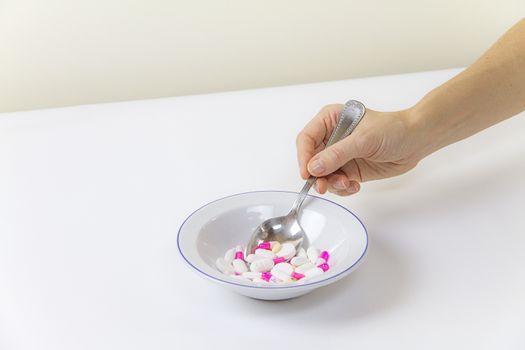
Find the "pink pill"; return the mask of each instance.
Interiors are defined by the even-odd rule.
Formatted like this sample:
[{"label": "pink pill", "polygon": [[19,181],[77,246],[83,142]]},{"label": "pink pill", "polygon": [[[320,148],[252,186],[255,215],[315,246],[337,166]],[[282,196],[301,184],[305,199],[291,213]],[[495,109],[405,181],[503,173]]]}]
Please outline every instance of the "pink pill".
[{"label": "pink pill", "polygon": [[277,257],[273,259],[274,264],[276,264],[281,263],[286,261],[287,260],[283,257]]},{"label": "pink pill", "polygon": [[244,261],[245,260],[244,257],[244,253],[242,251],[239,251],[235,252],[235,258],[233,259],[239,259]]},{"label": "pink pill", "polygon": [[261,273],[261,279],[265,280],[265,281],[269,282],[272,276],[272,275],[269,271]]},{"label": "pink pill", "polygon": [[259,249],[271,250],[271,243],[269,242],[264,242],[260,243],[257,247]]},{"label": "pink pill", "polygon": [[325,272],[328,271],[330,267],[327,263],[324,263],[317,266]]},{"label": "pink pill", "polygon": [[330,254],[326,251],[322,251],[319,256],[319,258],[321,258],[325,260],[326,261],[328,261],[330,256]]},{"label": "pink pill", "polygon": [[292,272],[291,277],[296,280],[298,280],[302,279],[305,275],[300,273],[294,272]]}]

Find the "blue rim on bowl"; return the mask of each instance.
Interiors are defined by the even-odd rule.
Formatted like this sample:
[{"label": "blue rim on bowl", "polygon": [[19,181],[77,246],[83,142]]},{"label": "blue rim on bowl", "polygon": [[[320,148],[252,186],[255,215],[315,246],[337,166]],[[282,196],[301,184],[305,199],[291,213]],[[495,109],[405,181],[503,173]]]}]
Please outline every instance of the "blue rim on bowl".
[{"label": "blue rim on bowl", "polygon": [[367,252],[368,244],[368,232],[362,221],[351,211],[345,207],[337,203],[327,199],[313,195],[308,195],[308,196],[331,203],[343,209],[355,217],[364,229],[366,241],[365,244],[365,248],[359,258],[350,266],[343,271],[330,277],[309,283],[295,285],[281,286],[263,286],[242,284],[215,277],[206,273],[195,266],[188,260],[182,251],[180,244],[180,236],[185,223],[196,213],[205,207],[211,204],[228,198],[247,194],[258,193],[267,193],[271,192],[284,193],[298,194],[298,192],[274,190],[262,190],[258,191],[248,191],[227,196],[214,200],[203,205],[191,213],[182,223],[178,231],[177,238],[177,247],[181,256],[189,266],[199,273],[218,282],[232,285],[242,287],[260,289],[285,289],[300,288],[326,282],[346,273],[359,264]]}]

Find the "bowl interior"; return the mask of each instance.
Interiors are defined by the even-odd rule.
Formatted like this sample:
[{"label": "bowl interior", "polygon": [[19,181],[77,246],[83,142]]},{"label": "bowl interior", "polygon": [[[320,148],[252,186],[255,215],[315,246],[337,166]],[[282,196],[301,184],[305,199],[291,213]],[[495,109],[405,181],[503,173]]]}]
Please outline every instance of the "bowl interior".
[{"label": "bowl interior", "polygon": [[[245,246],[253,231],[266,219],[287,214],[297,194],[292,192],[263,191],[265,192],[251,192],[230,196],[210,203],[202,207],[192,214],[183,224],[178,237],[179,247],[183,256],[194,268],[211,277],[221,280],[243,284],[237,279],[223,275],[215,267],[216,258],[223,256],[227,250],[237,245]],[[367,235],[364,227],[357,217],[345,208],[335,203],[319,197],[309,196],[304,202],[300,218],[300,223],[308,237],[309,243],[321,250],[327,250],[331,255],[330,262],[332,266],[330,270],[317,278],[324,279],[343,272],[358,262],[365,252],[367,244]]]}]

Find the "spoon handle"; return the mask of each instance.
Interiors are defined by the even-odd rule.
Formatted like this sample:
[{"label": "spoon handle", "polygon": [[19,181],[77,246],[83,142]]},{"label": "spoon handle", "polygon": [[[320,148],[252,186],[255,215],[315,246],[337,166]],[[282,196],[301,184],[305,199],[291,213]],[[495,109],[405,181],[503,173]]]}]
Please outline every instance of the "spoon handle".
[{"label": "spoon handle", "polygon": [[366,110],[365,106],[361,102],[354,100],[350,100],[346,102],[344,107],[340,114],[338,122],[336,126],[332,132],[328,141],[325,146],[326,148],[332,145],[346,137],[352,133],[355,128],[361,120],[365,114]]},{"label": "spoon handle", "polygon": [[[338,123],[332,132],[328,141],[325,146],[325,148],[330,146],[341,140],[352,133],[365,114],[366,110],[365,106],[361,102],[354,100],[348,100],[339,117]],[[299,211],[309,191],[317,179],[315,176],[310,176],[303,187],[293,205],[289,215],[296,215]]]}]

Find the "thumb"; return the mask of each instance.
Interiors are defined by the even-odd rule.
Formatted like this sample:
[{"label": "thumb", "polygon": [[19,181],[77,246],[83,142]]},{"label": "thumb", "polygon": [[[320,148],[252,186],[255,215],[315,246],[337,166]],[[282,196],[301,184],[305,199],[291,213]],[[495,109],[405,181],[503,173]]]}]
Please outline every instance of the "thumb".
[{"label": "thumb", "polygon": [[353,137],[349,136],[325,149],[314,156],[308,163],[307,167],[310,174],[318,177],[325,176],[332,173],[340,168],[351,160],[360,156]]}]

